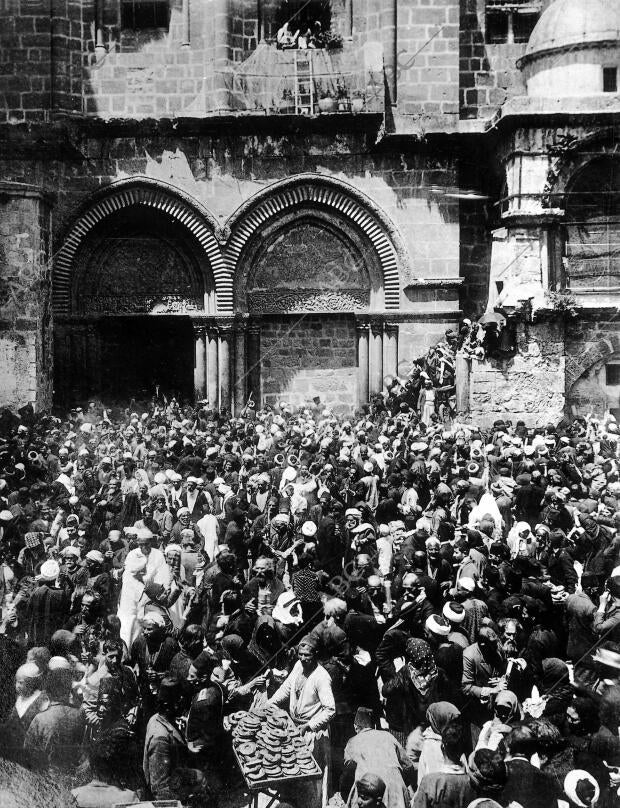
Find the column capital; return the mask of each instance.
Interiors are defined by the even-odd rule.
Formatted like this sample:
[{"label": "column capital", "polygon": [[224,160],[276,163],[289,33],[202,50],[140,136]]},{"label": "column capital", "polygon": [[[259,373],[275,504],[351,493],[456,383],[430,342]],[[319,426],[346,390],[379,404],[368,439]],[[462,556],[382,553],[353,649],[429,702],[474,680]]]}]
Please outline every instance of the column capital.
[{"label": "column capital", "polygon": [[360,334],[369,333],[370,325],[368,321],[356,320],[355,325],[356,331]]},{"label": "column capital", "polygon": [[205,335],[207,326],[203,321],[197,320],[192,320],[192,325],[194,332],[195,336],[199,336],[200,337]]},{"label": "column capital", "polygon": [[370,319],[370,327],[372,331],[373,335],[378,336],[382,334],[383,330],[384,322],[382,318],[375,317]]},{"label": "column capital", "polygon": [[385,322],[385,330],[387,334],[394,335],[398,333],[399,327],[399,323],[391,321],[392,322]]},{"label": "column capital", "polygon": [[215,321],[215,325],[221,337],[222,336],[229,336],[235,329],[236,323],[235,318],[232,317],[228,318],[219,318]]}]

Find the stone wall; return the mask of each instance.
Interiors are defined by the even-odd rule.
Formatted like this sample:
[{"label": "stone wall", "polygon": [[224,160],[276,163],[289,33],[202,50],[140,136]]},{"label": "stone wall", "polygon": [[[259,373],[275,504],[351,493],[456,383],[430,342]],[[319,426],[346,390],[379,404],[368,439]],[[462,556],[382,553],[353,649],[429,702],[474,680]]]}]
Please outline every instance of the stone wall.
[{"label": "stone wall", "polygon": [[528,427],[543,426],[549,423],[558,423],[564,415],[565,400],[564,377],[565,363],[563,323],[546,323],[527,325],[520,323],[518,330],[518,350],[513,358],[500,361],[487,359],[483,361],[471,360],[470,391],[470,417],[472,422],[486,426],[491,425],[497,419],[523,420]]},{"label": "stone wall", "polygon": [[322,402],[348,412],[357,398],[357,370],[355,322],[352,316],[307,315],[300,317],[274,317],[262,324],[261,341],[262,400],[271,404],[284,400],[293,405],[301,405],[318,396]]},{"label": "stone wall", "polygon": [[515,96],[525,94],[525,82],[515,63],[525,52],[526,44],[493,44],[487,42],[486,29],[485,0],[463,0],[461,4],[460,25],[460,116],[465,119],[478,118],[488,119],[493,117],[506,100]]},{"label": "stone wall", "polygon": [[620,354],[620,323],[617,318],[617,314],[601,312],[602,313],[577,321],[570,321],[567,329],[566,352],[566,385],[568,410],[573,415],[585,415],[591,412],[600,416],[607,407],[618,408],[620,402],[610,399],[605,383],[605,365],[611,361],[617,361]]},{"label": "stone wall", "polygon": [[47,205],[38,192],[27,188],[1,183],[0,191],[0,406],[21,406],[27,402],[42,406],[48,405],[51,399],[51,369],[49,317],[49,270],[48,265],[49,223]]}]

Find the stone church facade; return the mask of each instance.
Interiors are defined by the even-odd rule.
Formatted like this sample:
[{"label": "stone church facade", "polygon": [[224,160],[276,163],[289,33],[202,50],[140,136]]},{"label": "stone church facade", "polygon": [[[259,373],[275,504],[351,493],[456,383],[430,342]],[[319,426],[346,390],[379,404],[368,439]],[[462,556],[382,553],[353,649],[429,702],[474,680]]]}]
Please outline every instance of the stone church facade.
[{"label": "stone church facade", "polygon": [[[458,363],[461,412],[485,420],[507,414],[537,423],[618,404],[620,378],[617,148],[619,13],[613,0],[589,0],[586,16],[579,0],[309,0],[5,0],[0,13],[0,405],[48,407],[97,398],[151,396],[155,388],[240,411],[246,401],[302,403],[316,398],[343,409],[364,401],[465,317],[500,316],[516,331],[515,352],[504,360],[474,359]],[[320,21],[324,48],[280,50],[276,35],[285,21],[302,31]]]}]

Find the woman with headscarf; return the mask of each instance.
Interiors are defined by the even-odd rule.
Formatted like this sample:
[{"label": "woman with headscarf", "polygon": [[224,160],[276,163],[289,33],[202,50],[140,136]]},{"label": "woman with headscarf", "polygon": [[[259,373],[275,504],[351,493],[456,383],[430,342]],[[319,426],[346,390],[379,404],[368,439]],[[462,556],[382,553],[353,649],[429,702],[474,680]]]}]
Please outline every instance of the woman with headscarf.
[{"label": "woman with headscarf", "polygon": [[540,688],[541,694],[545,701],[544,716],[555,723],[562,726],[567,709],[574,695],[574,689],[570,682],[568,665],[560,659],[553,656],[542,661],[542,678]]},{"label": "woman with headscarf", "polygon": [[494,717],[483,725],[477,744],[476,749],[484,748],[493,750],[497,750],[506,735],[511,731],[514,724],[522,719],[522,710],[516,695],[512,691],[506,690],[498,693],[493,704]]},{"label": "woman with headscarf", "polygon": [[507,544],[510,550],[511,559],[520,558],[535,558],[537,546],[535,537],[528,522],[524,521],[518,521],[512,528],[509,533],[507,540]]},{"label": "woman with headscarf", "polygon": [[600,795],[600,788],[595,778],[588,772],[582,769],[576,769],[568,773],[564,781],[564,792],[569,802],[570,808],[593,808],[598,804]]},{"label": "woman with headscarf", "polygon": [[425,774],[441,771],[445,761],[442,749],[442,732],[449,722],[462,714],[451,702],[440,701],[430,705],[426,712],[426,720],[428,724],[422,735],[422,744],[418,768],[418,783]]},{"label": "woman with headscarf", "polygon": [[430,705],[443,700],[452,703],[459,699],[460,694],[453,690],[444,672],[438,669],[429,644],[424,639],[410,638],[407,642],[405,654],[405,665],[390,679],[383,684],[382,693],[385,699],[385,712],[389,729],[399,742],[409,751],[415,752],[414,757],[419,759],[422,737],[422,732],[426,719],[426,711]]}]

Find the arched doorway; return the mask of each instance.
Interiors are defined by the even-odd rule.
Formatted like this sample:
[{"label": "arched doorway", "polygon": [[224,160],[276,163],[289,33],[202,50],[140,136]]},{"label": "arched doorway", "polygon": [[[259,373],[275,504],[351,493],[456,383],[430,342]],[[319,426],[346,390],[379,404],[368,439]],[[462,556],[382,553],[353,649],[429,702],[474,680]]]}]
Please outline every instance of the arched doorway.
[{"label": "arched doorway", "polygon": [[83,237],[72,257],[70,275],[64,299],[66,312],[55,318],[55,400],[62,405],[96,396],[109,403],[149,399],[155,392],[192,400],[196,391],[196,345],[194,325],[196,318],[216,314],[215,286],[209,261],[199,240],[167,210],[142,204],[131,204],[108,212]]},{"label": "arched doorway", "polygon": [[[370,314],[384,310],[384,288],[381,261],[371,241],[346,216],[305,202],[261,224],[240,254],[235,286],[235,307],[249,319],[250,348],[249,352],[250,384],[254,399],[273,406],[284,400],[293,407],[315,401],[348,411],[355,402],[366,403],[369,393],[382,389],[384,368],[384,322],[375,316],[371,332]],[[392,328],[386,362],[396,371],[397,359],[396,330]]]}]

